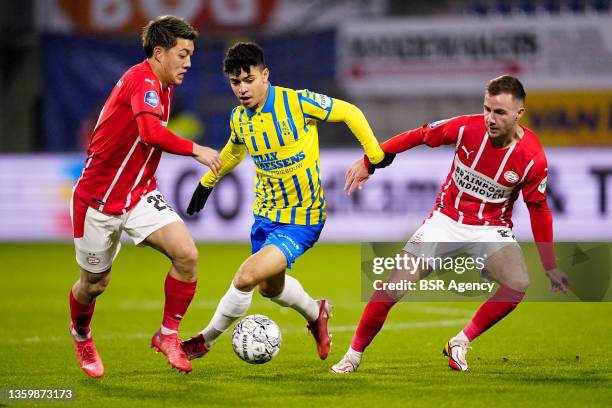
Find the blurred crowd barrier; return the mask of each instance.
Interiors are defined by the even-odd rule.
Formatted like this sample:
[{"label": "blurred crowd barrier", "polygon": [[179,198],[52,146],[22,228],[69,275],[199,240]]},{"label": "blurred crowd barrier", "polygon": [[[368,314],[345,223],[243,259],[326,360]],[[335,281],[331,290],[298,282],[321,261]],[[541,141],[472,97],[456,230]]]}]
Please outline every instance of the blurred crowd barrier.
[{"label": "blurred crowd barrier", "polygon": [[[391,168],[381,170],[354,196],[348,197],[343,193],[344,175],[347,167],[362,155],[355,149],[325,150],[321,152],[323,186],[328,205],[328,220],[321,237],[322,241],[398,241],[406,239],[414,232],[431,210],[440,187],[451,167],[453,152],[450,148],[431,149],[420,147],[397,157]],[[0,188],[4,195],[0,203],[0,241],[50,241],[71,239],[71,224],[69,214],[69,202],[72,186],[80,174],[85,158],[83,154],[44,154],[40,155],[0,155]],[[550,206],[554,215],[554,233],[556,241],[612,241],[612,148],[547,148],[549,168],[548,189]],[[204,211],[196,217],[187,217],[184,212],[195,186],[205,169],[189,158],[164,155],[157,173],[159,190],[186,222],[195,239],[199,241],[248,241],[252,217],[254,169],[248,158],[217,185]],[[514,208],[514,232],[520,240],[532,240],[529,215],[520,197]]]},{"label": "blurred crowd barrier", "polygon": [[[520,77],[528,92],[524,123],[538,134],[546,146],[612,146],[612,18],[608,15],[502,17],[480,18],[446,17],[346,19],[325,30],[318,29],[273,36],[210,38],[204,33],[197,45],[191,69],[182,85],[176,89],[172,116],[177,133],[215,147],[223,146],[226,140],[229,113],[236,103],[221,68],[225,48],[234,40],[255,39],[263,45],[273,84],[300,89],[306,88],[353,102],[364,110],[378,138],[383,140],[403,130],[420,126],[425,122],[482,111],[482,97],[486,81],[504,73]],[[81,20],[76,19],[71,34],[46,33],[42,38],[44,84],[42,126],[45,151],[77,151],[85,148],[101,107],[123,71],[145,58],[134,32],[128,37],[82,35],[74,32]],[[323,128],[321,146],[348,146],[354,141],[338,128]],[[141,22],[150,13],[138,14]],[[203,2],[213,7],[214,2]]]}]

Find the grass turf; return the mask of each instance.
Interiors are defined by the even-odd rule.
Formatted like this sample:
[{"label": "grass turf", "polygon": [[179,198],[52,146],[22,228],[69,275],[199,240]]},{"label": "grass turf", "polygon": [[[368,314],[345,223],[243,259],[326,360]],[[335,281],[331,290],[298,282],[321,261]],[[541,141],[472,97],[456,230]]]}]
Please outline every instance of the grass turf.
[{"label": "grass turf", "polygon": [[[450,372],[440,352],[445,341],[463,327],[479,303],[400,303],[392,311],[386,325],[370,347],[358,372],[347,376],[328,375],[327,368],[343,356],[364,306],[360,299],[360,246],[319,244],[298,261],[292,272],[314,298],[327,297],[336,305],[331,325],[335,345],[327,361],[320,361],[301,316],[256,295],[249,313],[264,313],[279,323],[284,337],[281,352],[271,363],[254,367],[239,360],[232,351],[228,334],[224,335],[205,358],[194,361],[194,371],[186,376],[170,369],[161,354],[156,355],[148,344],[161,319],[163,303],[163,282],[169,261],[153,250],[125,245],[115,264],[109,290],[99,299],[91,327],[106,368],[105,376],[98,380],[87,377],[78,367],[69,335],[68,291],[77,276],[73,247],[68,244],[0,244],[1,269],[0,388],[75,388],[75,400],[69,403],[44,402],[38,405],[103,407],[114,406],[180,407],[185,406],[400,406],[609,406],[612,399],[611,303],[523,303],[515,312],[476,341],[468,355],[471,372],[464,373]],[[184,337],[194,334],[207,323],[239,264],[248,254],[248,245],[201,245],[201,274],[197,293],[180,329]],[[11,402],[4,399],[0,405],[31,406],[32,402]]]}]

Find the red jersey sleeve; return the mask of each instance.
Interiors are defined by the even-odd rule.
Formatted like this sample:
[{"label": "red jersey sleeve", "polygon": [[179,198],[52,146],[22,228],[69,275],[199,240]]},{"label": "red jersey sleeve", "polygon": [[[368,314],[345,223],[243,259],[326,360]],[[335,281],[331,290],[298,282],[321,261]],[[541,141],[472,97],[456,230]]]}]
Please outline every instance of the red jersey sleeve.
[{"label": "red jersey sleeve", "polygon": [[552,215],[546,201],[543,201],[538,203],[528,203],[527,206],[529,211],[532,231],[537,248],[539,252],[541,261],[546,271],[556,268],[557,266],[553,243],[553,224]]},{"label": "red jersey sleeve", "polygon": [[175,134],[168,130],[160,124],[160,119],[149,114],[136,115],[136,121],[142,141],[148,144],[159,148],[163,151],[179,155],[189,156],[193,154],[194,143]]},{"label": "red jersey sleeve", "polygon": [[160,99],[161,91],[161,86],[158,80],[145,75],[139,75],[131,78],[128,90],[129,94],[127,96],[133,112],[135,116],[141,113],[151,113],[163,119],[162,103]]},{"label": "red jersey sleeve", "polygon": [[545,154],[543,150],[541,150],[533,157],[531,166],[527,171],[522,189],[523,198],[526,203],[536,203],[545,201],[547,196],[546,192],[547,182],[547,162]]},{"label": "red jersey sleeve", "polygon": [[[424,124],[422,127],[405,131],[387,140],[381,144],[382,150],[386,153],[399,153],[410,149],[424,143],[431,147],[436,147],[442,145],[456,143],[460,129],[467,121],[467,117],[461,116]],[[364,164],[367,168],[370,163],[368,158],[364,155]]]},{"label": "red jersey sleeve", "polygon": [[423,137],[424,143],[431,147],[437,147],[442,145],[455,144],[457,141],[460,130],[460,128],[466,124],[468,117],[464,116],[461,116],[433,122],[423,125]]}]

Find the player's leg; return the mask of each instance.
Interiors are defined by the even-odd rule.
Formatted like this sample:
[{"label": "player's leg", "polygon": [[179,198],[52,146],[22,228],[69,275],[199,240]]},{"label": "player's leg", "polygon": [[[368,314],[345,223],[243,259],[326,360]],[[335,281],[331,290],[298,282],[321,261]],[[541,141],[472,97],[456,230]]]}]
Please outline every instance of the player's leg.
[{"label": "player's leg", "polygon": [[261,295],[284,307],[289,307],[295,310],[303,316],[307,322],[307,328],[313,336],[317,345],[317,352],[322,360],[326,359],[331,349],[331,336],[328,329],[328,321],[331,315],[332,304],[326,299],[322,299],[315,301],[304,289],[298,280],[285,273],[278,275],[260,283],[259,290]]},{"label": "player's leg", "polygon": [[209,324],[196,336],[184,342],[183,347],[191,359],[200,357],[205,354],[216,341],[218,337],[228,329],[234,322],[248,311],[252,300],[253,290],[259,283],[272,277],[283,274],[287,264],[284,254],[276,246],[270,245],[261,249],[245,260],[238,270],[228,290],[221,299]]},{"label": "player's leg", "polygon": [[146,244],[166,255],[171,260],[171,266],[165,280],[165,301],[162,322],[159,329],[153,336],[151,344],[157,351],[165,354],[170,364],[178,370],[187,372],[191,371],[191,366],[180,345],[178,334],[179,325],[189,306],[196,291],[198,251],[187,228],[180,218],[164,200],[161,194],[156,190],[143,197],[140,201],[128,214],[123,228],[137,245]]},{"label": "player's leg", "polygon": [[[365,350],[382,328],[392,307],[405,295],[406,291],[398,290],[391,291],[381,290],[377,290],[371,296],[361,316],[357,329],[352,338],[351,345],[343,358],[329,369],[330,372],[341,374],[353,372],[357,369],[361,362],[362,357]],[[424,278],[431,273],[431,270],[424,268],[421,263],[410,261],[416,256],[404,250],[401,253],[402,258],[407,256],[407,265],[418,265],[416,269],[410,270],[401,269],[393,271],[385,283],[393,283],[403,281],[416,282]]]},{"label": "player's leg", "polygon": [[[331,336],[328,329],[328,322],[331,315],[332,304],[326,299],[314,300],[304,289],[297,279],[283,272],[283,273],[264,280],[259,285],[260,293],[283,307],[291,307],[303,316],[307,322],[307,328],[314,338],[319,356],[322,360],[326,359],[331,349]],[[323,223],[307,226],[272,223],[268,220],[263,220],[262,225],[271,229],[262,246],[273,246],[283,253],[286,259],[286,266],[289,270],[294,262],[317,242],[323,227]]]},{"label": "player's leg", "polygon": [[83,340],[89,337],[91,331],[90,324],[93,314],[95,306],[96,298],[104,292],[110,281],[111,272],[111,268],[99,273],[88,272],[80,266],[80,277],[73,285],[70,292],[70,305],[72,328],[71,330],[77,339]]},{"label": "player's leg", "polygon": [[120,220],[115,217],[105,215],[88,206],[75,196],[71,202],[71,214],[73,223],[76,258],[80,271],[80,276],[70,290],[69,301],[71,319],[70,332],[75,346],[80,367],[89,375],[93,377],[99,377],[103,375],[104,367],[96,349],[91,332],[90,325],[94,311],[97,297],[103,293],[109,283],[111,267],[113,261],[120,249],[119,236],[119,231]]},{"label": "player's leg", "polygon": [[165,254],[171,260],[171,265],[165,280],[164,288],[165,294],[165,302],[162,322],[160,328],[161,333],[165,335],[178,333],[180,323],[188,308],[195,294],[198,272],[198,252],[194,242],[187,228],[183,222],[177,221],[166,225],[148,236],[145,241],[150,246]]},{"label": "player's leg", "polygon": [[[430,269],[416,258],[429,258],[437,256],[440,249],[437,243],[452,242],[458,240],[452,234],[452,229],[448,228],[449,218],[435,211],[413,235],[400,254],[402,258],[407,257],[406,265],[416,265],[414,269],[395,270],[389,277],[387,282],[398,282],[402,280],[414,282],[424,278],[431,273]],[[343,359],[329,369],[331,373],[349,373],[355,371],[361,362],[363,353],[381,329],[391,309],[404,295],[405,291],[392,291],[380,290],[374,292],[364,310],[350,346]]]},{"label": "player's leg", "polygon": [[102,376],[104,372],[104,365],[98,353],[91,333],[90,324],[94,311],[96,301],[96,297],[103,293],[110,280],[110,269],[100,273],[92,273],[80,268],[80,276],[71,289],[69,298],[70,312],[71,317],[70,332],[77,354],[77,359],[82,370],[86,372],[89,376],[96,378]]},{"label": "player's leg", "polygon": [[284,307],[289,307],[295,310],[299,313],[309,322],[315,321],[319,315],[319,305],[304,289],[298,280],[286,273],[283,273],[266,280],[259,284],[259,291],[261,295]]},{"label": "player's leg", "polygon": [[469,323],[453,338],[445,345],[445,354],[449,356],[449,367],[459,371],[465,371],[469,368],[465,356],[471,342],[514,310],[523,298],[530,282],[526,265],[520,247],[514,243],[503,247],[487,257],[485,264],[485,273],[488,278],[495,281],[500,285],[496,292],[483,304],[479,308]]}]

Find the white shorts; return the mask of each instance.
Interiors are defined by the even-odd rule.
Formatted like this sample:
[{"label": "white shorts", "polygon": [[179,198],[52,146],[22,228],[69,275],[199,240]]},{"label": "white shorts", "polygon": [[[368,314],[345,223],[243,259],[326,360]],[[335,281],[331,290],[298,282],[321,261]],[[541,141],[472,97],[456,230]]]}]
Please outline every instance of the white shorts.
[{"label": "white shorts", "polygon": [[413,235],[404,247],[405,251],[417,256],[427,258],[443,258],[465,253],[472,257],[479,257],[485,260],[489,256],[508,245],[518,245],[510,227],[498,226],[480,226],[461,224],[453,220],[449,217],[439,212],[434,212]]},{"label": "white shorts", "polygon": [[[165,201],[159,191],[155,190],[141,198],[138,204],[128,212],[122,215],[107,215],[86,204],[73,194],[71,201],[70,210],[73,227],[77,263],[84,269],[93,273],[103,272],[110,268],[121,247],[120,239],[122,231],[126,232],[131,240],[137,245],[141,244],[150,234],[170,223],[182,220],[176,213]],[[75,220],[75,214],[81,218]]]}]

